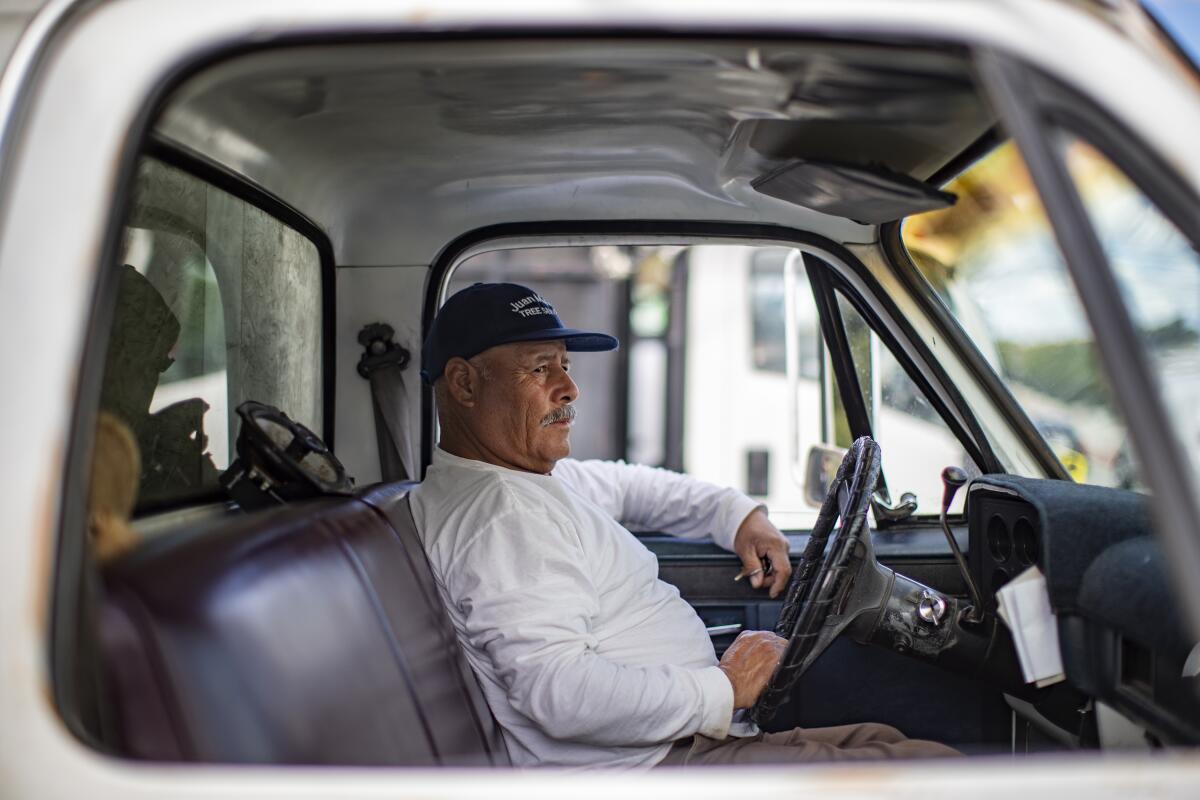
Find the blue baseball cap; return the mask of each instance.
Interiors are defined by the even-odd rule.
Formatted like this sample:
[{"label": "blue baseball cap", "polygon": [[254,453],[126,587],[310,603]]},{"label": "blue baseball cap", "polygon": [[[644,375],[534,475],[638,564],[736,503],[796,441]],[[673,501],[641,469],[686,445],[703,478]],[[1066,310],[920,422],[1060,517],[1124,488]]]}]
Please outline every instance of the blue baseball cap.
[{"label": "blue baseball cap", "polygon": [[494,346],[517,342],[563,340],[568,351],[611,351],[619,346],[618,339],[610,335],[564,327],[552,305],[530,288],[512,283],[477,283],[451,296],[437,314],[422,348],[422,378],[431,385],[442,374],[447,362],[454,357],[468,359]]}]

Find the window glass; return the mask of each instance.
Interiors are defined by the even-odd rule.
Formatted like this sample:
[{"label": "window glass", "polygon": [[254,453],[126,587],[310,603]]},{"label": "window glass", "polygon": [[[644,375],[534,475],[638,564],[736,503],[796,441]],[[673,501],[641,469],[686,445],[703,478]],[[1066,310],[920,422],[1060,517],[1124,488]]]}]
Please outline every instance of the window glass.
[{"label": "window glass", "polygon": [[1113,269],[1135,325],[1156,372],[1160,391],[1173,425],[1186,450],[1195,457],[1200,441],[1200,255],[1192,244],[1130,180],[1096,149],[1071,135],[1061,137],[1069,171]]},{"label": "window glass", "polygon": [[[854,358],[858,380],[871,421],[873,435],[881,447],[883,469],[891,500],[895,505],[906,492],[915,495],[918,515],[940,514],[943,488],[940,475],[945,466],[960,466],[973,476],[979,474],[979,469],[924,394],[843,293],[838,292],[838,303]],[[958,492],[950,508],[952,514],[961,513],[965,500],[965,492]],[[843,436],[839,444],[850,441],[848,431]]]},{"label": "window glass", "polygon": [[[806,496],[806,459],[810,447],[826,441],[825,400],[820,375],[820,331],[815,304],[802,260],[793,258],[790,270],[793,293],[788,299],[785,269],[792,248],[721,245],[692,246],[688,264],[688,318],[682,437],[686,470],[713,482],[738,487],[766,502],[775,524],[788,528],[809,528],[815,519],[815,506]],[[793,388],[786,373],[789,300],[794,313],[796,380]]]},{"label": "window glass", "polygon": [[905,220],[902,237],[916,265],[964,331],[1001,378],[1076,482],[1131,488],[1141,486],[1122,422],[1116,412],[1107,379],[1100,365],[1093,336],[1030,178],[1014,145],[1007,142],[944,187],[959,198],[952,207]]},{"label": "window glass", "polygon": [[250,398],[274,405],[319,433],[323,416],[320,254],[311,241],[258,208],[163,162],[146,158],[139,167],[132,210],[119,263],[118,288],[101,392],[101,410],[133,436],[141,465],[137,504],[144,509],[215,489],[218,472],[228,466],[237,432],[236,406]]},{"label": "window glass", "polygon": [[[816,307],[803,261],[785,246],[715,245],[534,248],[496,251],[475,256],[457,267],[447,287],[450,294],[476,281],[513,281],[527,285],[552,302],[568,326],[608,331],[621,338],[622,350],[614,354],[578,354],[572,361],[572,373],[581,390],[576,425],[572,433],[573,458],[618,458],[677,469],[720,485],[733,486],[765,501],[777,525],[798,530],[812,526],[819,504],[809,480],[809,455],[814,446],[848,447],[850,431],[827,365]],[[941,491],[940,470],[948,464],[968,466],[961,447],[857,313],[847,305],[845,320],[860,373],[860,386],[876,418],[894,501],[905,491],[918,493],[921,513],[936,513]],[[787,361],[794,357],[795,383],[788,380]]]},{"label": "window glass", "polygon": [[[661,347],[651,343],[650,350],[637,348],[640,342],[662,343],[667,323],[667,303],[662,294],[657,263],[645,263],[646,277],[634,282],[635,261],[646,262],[650,253],[637,254],[631,249],[611,246],[529,248],[492,251],[467,259],[452,273],[447,288],[447,297],[476,282],[510,282],[528,286],[550,301],[568,326],[614,333],[621,339],[621,350],[616,354],[581,353],[571,359],[571,375],[581,390],[576,406],[578,415],[571,433],[572,457],[614,459],[626,456],[626,400],[621,395],[624,358],[638,357],[639,373],[646,372],[647,380],[639,383],[635,407],[653,417],[654,412],[665,413],[666,359]],[[648,463],[662,463],[661,430],[657,449],[643,442],[643,456]],[[629,320],[633,320],[644,335],[630,342]],[[640,302],[630,310],[629,298],[635,282]]]}]

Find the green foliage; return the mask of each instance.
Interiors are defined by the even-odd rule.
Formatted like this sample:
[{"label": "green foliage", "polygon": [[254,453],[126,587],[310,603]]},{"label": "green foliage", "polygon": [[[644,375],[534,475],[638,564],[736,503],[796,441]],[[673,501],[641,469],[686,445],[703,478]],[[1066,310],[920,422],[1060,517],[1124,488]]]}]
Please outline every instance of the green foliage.
[{"label": "green foliage", "polygon": [[1177,318],[1171,322],[1160,327],[1149,331],[1144,334],[1147,345],[1151,350],[1162,350],[1195,345],[1200,339],[1200,335],[1197,331],[1181,318]]},{"label": "green foliage", "polygon": [[[1086,339],[1026,345],[1010,341],[999,341],[997,345],[1006,378],[1025,385],[1048,396],[1073,404],[1113,408],[1113,400],[1100,368],[1094,343]],[[1200,340],[1200,334],[1183,320],[1178,319],[1142,333],[1144,342],[1153,351],[1195,346]]]},{"label": "green foliage", "polygon": [[1051,397],[1073,404],[1093,406],[1107,406],[1111,403],[1108,391],[1102,381],[1093,342],[1078,340],[1026,345],[1004,340],[997,344],[1006,377]]}]

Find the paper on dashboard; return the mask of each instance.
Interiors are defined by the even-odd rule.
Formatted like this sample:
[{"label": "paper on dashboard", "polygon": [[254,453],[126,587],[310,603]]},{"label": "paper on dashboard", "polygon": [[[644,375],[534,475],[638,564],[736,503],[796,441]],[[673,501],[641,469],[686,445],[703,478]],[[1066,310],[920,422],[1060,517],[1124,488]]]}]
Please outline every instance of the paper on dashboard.
[{"label": "paper on dashboard", "polygon": [[1039,687],[1051,684],[1064,679],[1056,619],[1051,609],[1045,577],[1037,567],[1033,565],[1000,589],[997,593],[999,615],[1011,630],[1024,677],[1027,682],[1034,682]]}]

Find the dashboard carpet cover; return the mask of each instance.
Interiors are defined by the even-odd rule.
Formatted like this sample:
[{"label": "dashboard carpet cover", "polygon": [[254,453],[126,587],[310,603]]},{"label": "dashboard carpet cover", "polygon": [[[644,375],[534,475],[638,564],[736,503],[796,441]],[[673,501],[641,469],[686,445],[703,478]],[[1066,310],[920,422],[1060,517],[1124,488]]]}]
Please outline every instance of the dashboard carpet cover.
[{"label": "dashboard carpet cover", "polygon": [[1057,613],[1076,613],[1080,611],[1080,591],[1086,571],[1101,553],[1117,542],[1150,535],[1153,531],[1148,499],[1136,492],[1079,484],[1063,480],[1037,479],[1008,475],[984,475],[972,481],[971,492],[990,487],[1007,494],[1014,493],[1034,507],[1040,521],[1043,561],[1052,606]]}]

